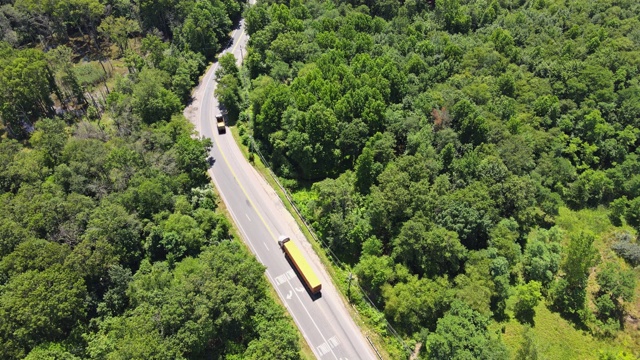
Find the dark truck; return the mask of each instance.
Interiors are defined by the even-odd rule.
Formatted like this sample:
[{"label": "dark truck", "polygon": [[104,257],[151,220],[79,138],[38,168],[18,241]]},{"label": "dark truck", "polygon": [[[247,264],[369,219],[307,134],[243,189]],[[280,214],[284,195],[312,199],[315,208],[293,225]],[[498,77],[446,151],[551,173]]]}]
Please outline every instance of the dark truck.
[{"label": "dark truck", "polygon": [[216,118],[218,133],[221,134],[225,133],[226,131],[223,115],[217,115]]}]

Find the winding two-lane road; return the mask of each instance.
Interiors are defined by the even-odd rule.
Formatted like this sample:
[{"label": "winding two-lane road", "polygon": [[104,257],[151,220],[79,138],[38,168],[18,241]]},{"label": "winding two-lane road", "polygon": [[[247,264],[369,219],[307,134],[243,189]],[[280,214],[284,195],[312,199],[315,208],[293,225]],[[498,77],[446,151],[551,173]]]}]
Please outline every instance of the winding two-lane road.
[{"label": "winding two-lane road", "polygon": [[[219,192],[242,236],[260,262],[267,267],[266,274],[317,358],[322,359],[376,359],[376,355],[352,318],[317,256],[276,193],[244,157],[229,131],[225,134],[218,134],[215,123],[215,115],[219,114],[218,102],[214,95],[216,85],[214,74],[218,64],[213,63],[194,92],[194,101],[185,111],[185,116],[191,120],[201,135],[212,138],[214,145],[210,154],[214,162],[209,172]],[[277,245],[278,235],[286,235],[296,242],[322,282],[322,296],[313,300]],[[222,53],[232,52],[240,63],[246,52],[247,37],[243,20],[232,35],[232,45]]]}]

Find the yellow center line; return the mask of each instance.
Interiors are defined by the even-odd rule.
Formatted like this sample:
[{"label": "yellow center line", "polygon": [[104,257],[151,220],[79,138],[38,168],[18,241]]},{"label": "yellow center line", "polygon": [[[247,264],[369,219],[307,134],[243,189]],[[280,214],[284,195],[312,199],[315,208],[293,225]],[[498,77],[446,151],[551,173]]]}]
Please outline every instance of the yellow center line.
[{"label": "yellow center line", "polygon": [[[242,185],[238,177],[233,169],[230,164],[227,158],[218,141],[216,141],[216,145],[222,155],[223,159],[225,163],[229,168],[234,178],[252,207],[256,212],[256,213],[270,234],[273,240],[277,242],[277,237],[271,229],[263,217],[259,210],[251,199],[246,190]],[[210,119],[212,129],[214,124],[212,119]]]}]

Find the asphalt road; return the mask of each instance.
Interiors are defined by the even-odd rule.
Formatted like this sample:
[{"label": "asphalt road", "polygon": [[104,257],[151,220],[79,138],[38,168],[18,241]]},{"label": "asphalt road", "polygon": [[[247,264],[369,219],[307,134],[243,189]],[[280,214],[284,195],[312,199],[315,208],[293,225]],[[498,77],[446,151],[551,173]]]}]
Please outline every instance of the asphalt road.
[{"label": "asphalt road", "polygon": [[[243,238],[260,262],[267,267],[266,274],[315,355],[318,359],[376,359],[376,355],[348,312],[345,304],[340,298],[327,273],[291,215],[286,209],[277,194],[249,163],[243,155],[228,129],[226,134],[217,134],[215,116],[220,113],[217,100],[214,96],[215,83],[214,74],[218,66],[215,62],[208,70],[194,93],[194,102],[185,111],[185,115],[192,121],[201,135],[212,138],[214,145],[210,154],[214,162],[209,172]],[[323,284],[320,297],[312,297],[294,271],[277,244],[278,235],[286,235],[296,242]],[[241,26],[232,33],[233,42],[224,52],[232,52],[240,63],[246,52],[247,36],[244,30],[244,21]]]}]

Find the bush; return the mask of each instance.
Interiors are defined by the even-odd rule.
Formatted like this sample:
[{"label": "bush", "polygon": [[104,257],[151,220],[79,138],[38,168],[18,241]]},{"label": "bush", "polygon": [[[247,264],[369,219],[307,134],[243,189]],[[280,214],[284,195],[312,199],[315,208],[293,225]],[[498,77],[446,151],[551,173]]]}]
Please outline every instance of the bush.
[{"label": "bush", "polygon": [[107,75],[103,69],[98,63],[94,62],[82,62],[74,67],[73,71],[74,71],[76,75],[81,86],[85,86],[90,85],[95,86],[102,82],[106,79]]},{"label": "bush", "polygon": [[636,266],[640,265],[640,245],[631,242],[631,235],[627,233],[616,235],[616,238],[621,239],[610,247],[616,254],[624,259],[631,265],[635,267]]}]

